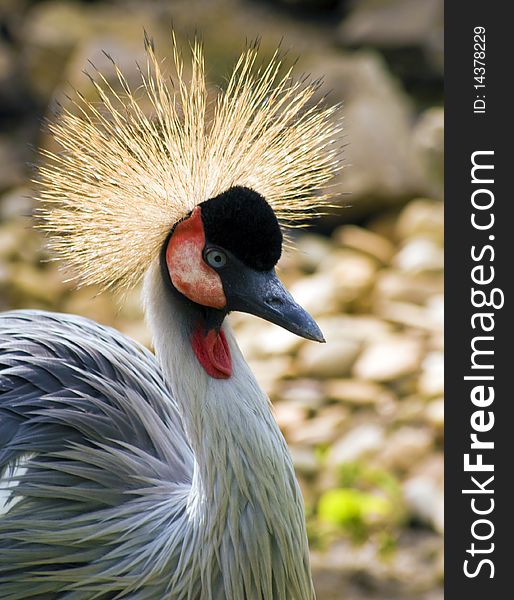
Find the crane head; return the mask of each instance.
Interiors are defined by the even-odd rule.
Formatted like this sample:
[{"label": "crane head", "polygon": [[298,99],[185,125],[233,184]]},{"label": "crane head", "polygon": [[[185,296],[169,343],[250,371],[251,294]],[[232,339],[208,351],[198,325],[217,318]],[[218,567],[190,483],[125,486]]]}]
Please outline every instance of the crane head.
[{"label": "crane head", "polygon": [[165,274],[175,289],[192,302],[206,309],[206,327],[219,328],[224,317],[230,311],[246,312],[263,318],[307,339],[322,342],[324,338],[318,326],[309,314],[294,301],[277,276],[274,268],[281,255],[283,237],[279,223],[272,208],[260,194],[249,188],[236,186],[202,203],[194,209],[190,215],[175,226],[164,247]]},{"label": "crane head", "polygon": [[339,151],[334,142],[341,123],[332,118],[337,107],[328,107],[316,97],[320,81],[294,80],[291,69],[284,69],[278,50],[268,63],[260,64],[257,46],[249,46],[237,61],[225,89],[215,91],[206,82],[202,45],[193,44],[190,70],[186,69],[174,39],[171,82],[151,44],[146,38],[147,68],[141,70],[141,83],[134,92],[115,62],[119,92],[100,72],[91,78],[99,99],[93,103],[80,93],[49,127],[60,150],[44,150],[45,163],[38,172],[41,225],[49,235],[49,248],[70,264],[78,281],[107,288],[133,287],[160,259],[161,271],[170,288],[198,309],[202,319],[192,338],[194,350],[206,371],[216,377],[230,376],[229,352],[221,325],[229,311],[243,311],[264,318],[310,340],[325,341],[316,323],[292,298],[273,271],[281,254],[282,236],[280,225],[301,225],[307,216],[320,214],[332,195],[323,189],[340,167]]},{"label": "crane head", "polygon": [[228,378],[231,373],[230,355],[221,326],[226,315],[232,311],[246,312],[265,319],[309,340],[324,342],[323,334],[313,319],[293,298],[276,275],[275,266],[281,256],[283,236],[279,223],[272,208],[260,194],[247,187],[235,186],[197,206],[189,215],[174,226],[161,251],[161,273],[171,288],[198,308],[199,322],[193,336],[193,347],[201,363],[209,374],[217,378]]}]

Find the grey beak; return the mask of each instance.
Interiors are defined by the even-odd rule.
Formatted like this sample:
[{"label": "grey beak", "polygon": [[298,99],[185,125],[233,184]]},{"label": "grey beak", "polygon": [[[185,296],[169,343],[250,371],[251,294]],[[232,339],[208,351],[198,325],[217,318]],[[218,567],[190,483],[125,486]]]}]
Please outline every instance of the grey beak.
[{"label": "grey beak", "polygon": [[323,335],[317,324],[307,311],[297,304],[277,276],[274,270],[270,271],[257,271],[244,266],[242,269],[238,269],[238,277],[223,277],[224,286],[228,310],[244,312],[255,315],[282,327],[291,332],[304,338],[319,342],[325,342]]}]

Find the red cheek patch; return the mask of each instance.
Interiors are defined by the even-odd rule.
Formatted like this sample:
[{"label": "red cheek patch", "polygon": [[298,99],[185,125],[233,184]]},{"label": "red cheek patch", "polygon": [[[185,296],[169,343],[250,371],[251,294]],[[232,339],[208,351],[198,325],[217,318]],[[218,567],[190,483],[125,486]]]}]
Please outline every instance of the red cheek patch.
[{"label": "red cheek patch", "polygon": [[192,346],[196,356],[208,375],[217,379],[228,379],[232,373],[232,367],[230,351],[223,331],[218,332],[214,330],[210,330],[206,333],[203,326],[199,325],[194,331],[192,339]]},{"label": "red cheek patch", "polygon": [[169,241],[166,251],[166,261],[171,280],[176,289],[193,302],[209,307],[220,309],[226,307],[226,299],[221,280],[218,274],[203,261],[202,252],[205,245],[205,237],[201,215],[201,209],[197,206],[189,218],[179,223],[176,227]]}]

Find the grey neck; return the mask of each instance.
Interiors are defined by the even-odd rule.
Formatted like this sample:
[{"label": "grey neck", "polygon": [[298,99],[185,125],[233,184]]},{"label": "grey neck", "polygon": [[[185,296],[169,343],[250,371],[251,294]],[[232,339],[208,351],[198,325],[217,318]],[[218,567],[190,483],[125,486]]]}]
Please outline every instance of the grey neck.
[{"label": "grey neck", "polygon": [[[302,499],[295,477],[291,458],[284,439],[272,415],[268,398],[261,390],[243,356],[229,327],[223,326],[232,357],[233,375],[227,380],[212,379],[199,363],[191,347],[191,335],[198,316],[195,310],[168,292],[157,264],[147,274],[144,290],[145,312],[153,337],[156,353],[181,411],[187,435],[195,457],[195,469],[188,504],[190,519],[201,529],[205,553],[210,548],[219,549],[219,557],[230,557],[230,564],[218,565],[222,574],[220,583],[214,575],[207,576],[206,586],[223,586],[224,598],[236,599],[311,600],[313,596],[311,583]],[[213,568],[209,561],[219,563],[218,558],[204,557],[206,573]]]}]

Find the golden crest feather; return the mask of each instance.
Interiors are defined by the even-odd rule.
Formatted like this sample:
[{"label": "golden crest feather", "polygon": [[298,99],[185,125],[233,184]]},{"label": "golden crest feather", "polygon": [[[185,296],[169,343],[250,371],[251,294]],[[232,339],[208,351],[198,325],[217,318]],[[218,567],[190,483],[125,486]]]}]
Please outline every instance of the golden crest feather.
[{"label": "golden crest feather", "polygon": [[[156,257],[172,227],[198,204],[236,185],[252,188],[268,200],[283,225],[297,225],[309,214],[327,204],[329,195],[320,191],[340,167],[334,142],[341,125],[333,116],[336,108],[312,102],[319,82],[293,81],[290,68],[284,75],[278,51],[265,66],[257,67],[258,49],[254,45],[242,53],[224,90],[212,93],[206,85],[202,46],[196,42],[191,49],[191,75],[187,82],[181,56],[173,37],[174,75],[171,80],[164,75],[151,43],[146,40],[147,64],[138,92],[152,108],[151,114],[146,114],[119,68],[115,68],[121,91],[117,91],[100,72],[93,81],[100,101],[92,104],[78,93],[70,107],[49,128],[61,150],[57,152],[43,151],[45,163],[39,170],[38,185],[42,228],[50,234],[49,245],[56,255],[71,263],[76,277],[82,284],[97,284],[104,288],[135,285]],[[212,118],[206,116],[212,100]]]}]

